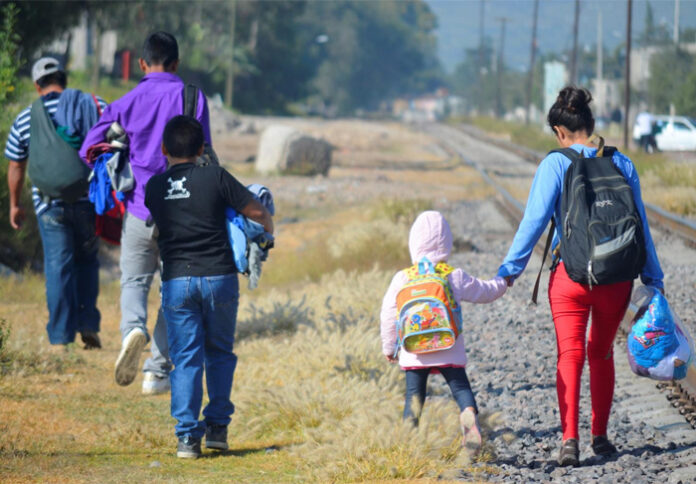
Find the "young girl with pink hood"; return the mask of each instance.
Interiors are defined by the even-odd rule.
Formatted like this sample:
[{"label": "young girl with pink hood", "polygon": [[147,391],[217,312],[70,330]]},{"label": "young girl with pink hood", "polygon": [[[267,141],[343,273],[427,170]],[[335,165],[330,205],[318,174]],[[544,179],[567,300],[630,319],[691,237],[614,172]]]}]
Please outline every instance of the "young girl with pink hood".
[{"label": "young girl with pink hood", "polygon": [[[467,361],[463,334],[459,334],[453,346],[449,349],[428,353],[411,353],[401,348],[398,359],[399,365],[406,373],[406,392],[403,419],[416,425],[425,400],[428,375],[433,371],[440,372],[447,382],[460,409],[459,417],[463,435],[462,444],[470,450],[478,450],[481,444],[481,437],[477,415],[478,411],[465,368]],[[453,239],[449,224],[438,211],[425,211],[417,217],[410,231],[409,248],[412,262],[416,264],[425,257],[434,265],[440,262],[446,262],[452,249]],[[490,280],[481,280],[469,275],[461,269],[456,269],[446,276],[454,299],[458,302],[489,303],[505,294],[507,286],[506,280],[500,276]],[[398,333],[397,324],[399,316],[397,308],[397,294],[408,281],[407,271],[403,270],[395,275],[384,297],[381,310],[381,327],[382,351],[388,361],[395,363]]]}]

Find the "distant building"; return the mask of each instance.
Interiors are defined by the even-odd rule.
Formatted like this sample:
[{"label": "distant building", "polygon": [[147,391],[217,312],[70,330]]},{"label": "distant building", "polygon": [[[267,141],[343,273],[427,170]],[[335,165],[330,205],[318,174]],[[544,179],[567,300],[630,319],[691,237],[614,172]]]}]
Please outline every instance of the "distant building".
[{"label": "distant building", "polygon": [[617,106],[623,106],[622,93],[623,80],[605,79],[592,79],[592,90],[593,104],[592,108],[594,115],[609,118]]},{"label": "distant building", "polygon": [[[89,59],[93,56],[97,43],[96,34],[89,21],[87,13],[84,13],[80,19],[80,23],[69,31],[70,47],[68,55],[69,59],[67,68],[71,70],[86,70],[88,67]],[[112,72],[114,65],[114,59],[117,48],[117,35],[116,31],[106,31],[101,33],[100,66],[103,71]],[[65,52],[68,46],[68,35],[63,38],[55,40],[45,50],[52,52]]]},{"label": "distant building", "polygon": [[559,92],[567,83],[568,75],[565,64],[557,61],[553,61],[544,63],[544,112],[548,112],[553,104],[556,100]]},{"label": "distant building", "polygon": [[395,117],[407,122],[431,122],[444,119],[451,115],[460,115],[464,114],[464,100],[458,96],[450,95],[446,89],[440,88],[433,94],[428,94],[417,97],[410,100],[400,99],[393,101],[392,106],[392,113]]},{"label": "distant building", "polygon": [[[631,66],[630,83],[632,88],[638,90],[643,91],[647,90],[648,82],[650,78],[650,63],[653,55],[662,51],[667,46],[647,46],[631,50]],[[696,43],[680,43],[679,47],[693,55],[696,54]]]}]

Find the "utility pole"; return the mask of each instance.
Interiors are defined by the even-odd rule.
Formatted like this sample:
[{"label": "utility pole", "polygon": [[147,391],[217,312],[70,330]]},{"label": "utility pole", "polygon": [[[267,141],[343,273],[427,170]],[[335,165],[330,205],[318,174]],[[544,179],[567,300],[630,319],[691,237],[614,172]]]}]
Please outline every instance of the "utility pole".
[{"label": "utility pole", "polygon": [[580,4],[580,0],[575,0],[575,10],[573,32],[573,46],[571,55],[570,78],[570,84],[576,84],[577,80],[577,58],[578,42],[579,22]]},{"label": "utility pole", "polygon": [[485,17],[485,0],[480,0],[480,19],[479,29],[480,33],[479,50],[478,75],[478,82],[479,94],[478,99],[479,115],[483,110],[484,102],[483,87],[484,83],[483,76],[483,72],[485,61],[484,57],[485,41],[485,29],[484,25]]},{"label": "utility pole", "polygon": [[506,17],[499,17],[495,19],[501,23],[499,47],[496,77],[496,112],[498,117],[502,117],[503,112],[502,95],[501,89],[502,77],[504,66],[504,51],[505,33],[506,23],[509,19]]},{"label": "utility pole", "polygon": [[236,0],[230,0],[230,50],[231,48],[229,63],[227,67],[225,89],[225,101],[228,107],[231,109],[233,108],[234,84],[234,54],[236,18]]},{"label": "utility pole", "polygon": [[623,148],[628,149],[629,116],[630,100],[630,67],[631,45],[632,15],[632,0],[628,0],[627,5],[627,21],[626,44],[626,55],[625,78],[625,95],[624,106],[625,104],[624,113]]},{"label": "utility pole", "polygon": [[596,77],[600,82],[603,78],[603,31],[602,12],[603,11],[599,10],[598,14],[597,29],[597,54]]},{"label": "utility pole", "polygon": [[673,38],[674,44],[678,46],[679,42],[679,20],[680,4],[680,0],[675,0],[674,15],[674,29]]},{"label": "utility pole", "polygon": [[537,42],[537,28],[538,10],[539,0],[535,0],[534,4],[533,19],[532,34],[530,52],[530,64],[527,81],[526,98],[526,105],[525,124],[529,124],[532,99],[532,92],[534,76],[535,61]]}]

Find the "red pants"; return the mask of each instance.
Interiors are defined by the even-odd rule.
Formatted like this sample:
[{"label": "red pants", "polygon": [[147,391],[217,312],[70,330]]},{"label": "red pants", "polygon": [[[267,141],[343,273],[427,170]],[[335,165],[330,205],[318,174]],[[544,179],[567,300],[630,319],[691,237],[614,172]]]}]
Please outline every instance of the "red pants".
[{"label": "red pants", "polygon": [[592,321],[587,342],[587,356],[590,372],[590,387],[592,407],[592,435],[606,435],[615,382],[613,354],[613,343],[616,332],[629,302],[632,285],[631,281],[591,287],[571,281],[562,262],[551,275],[549,285],[549,297],[557,340],[557,390],[563,435],[563,439],[578,438],[578,419],[581,376],[585,358],[585,345],[588,321],[591,311]]}]

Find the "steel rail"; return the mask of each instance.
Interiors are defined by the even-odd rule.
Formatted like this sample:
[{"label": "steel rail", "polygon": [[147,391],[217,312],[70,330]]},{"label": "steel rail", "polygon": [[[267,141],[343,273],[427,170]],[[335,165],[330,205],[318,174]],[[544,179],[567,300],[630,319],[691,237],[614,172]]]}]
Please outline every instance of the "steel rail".
[{"label": "steel rail", "polygon": [[[692,426],[696,429],[696,360],[690,364],[685,379],[678,381],[663,382],[655,384],[661,390],[666,389],[671,392],[667,394],[667,398]],[[478,171],[486,182],[493,187],[500,196],[498,200],[509,218],[515,223],[519,223],[523,216],[525,207],[491,177],[483,167],[469,159],[464,152],[456,143],[449,139],[439,137],[441,141],[449,151],[455,153],[465,165],[470,166]],[[696,223],[679,217],[653,205],[645,204],[646,210],[650,223],[663,227],[681,237],[691,245],[696,246]],[[481,132],[476,132],[474,136],[484,141],[514,152],[529,162],[534,153],[534,164],[543,158],[544,154],[500,140],[491,141],[491,137]],[[625,336],[630,333],[633,322],[627,315],[622,321],[620,327]],[[543,256],[543,246],[546,236],[541,236],[534,249]],[[462,129],[465,133],[469,130]]]},{"label": "steel rail", "polygon": [[[676,235],[685,241],[689,246],[696,247],[696,222],[679,216],[669,212],[653,204],[645,203],[644,204],[649,222],[670,232]],[[537,165],[546,155],[545,153],[522,146],[516,144],[510,141],[493,137],[483,131],[471,126],[463,125],[457,127],[463,132],[518,155],[526,161]]]}]

